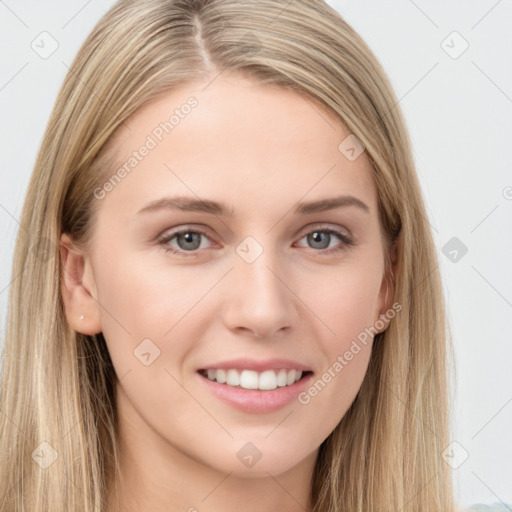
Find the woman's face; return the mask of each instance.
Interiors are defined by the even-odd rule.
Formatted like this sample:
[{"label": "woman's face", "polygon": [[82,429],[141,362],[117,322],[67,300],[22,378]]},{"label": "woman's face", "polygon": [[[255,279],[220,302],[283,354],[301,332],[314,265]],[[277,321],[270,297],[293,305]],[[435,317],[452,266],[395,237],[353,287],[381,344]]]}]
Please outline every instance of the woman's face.
[{"label": "woman's face", "polygon": [[118,403],[121,431],[151,453],[183,457],[226,473],[246,475],[276,475],[315,457],[319,446],[336,427],[355,398],[367,369],[373,337],[368,332],[386,309],[383,250],[378,217],[376,192],[366,155],[335,117],[312,99],[275,86],[263,86],[233,75],[221,75],[206,87],[206,83],[183,85],[137,111],[116,134],[115,145],[119,166],[109,170],[106,183],[95,191],[97,214],[90,251],[86,256],[82,286],[91,293],[89,307],[96,310],[79,323],[76,330],[103,331],[118,378]]}]

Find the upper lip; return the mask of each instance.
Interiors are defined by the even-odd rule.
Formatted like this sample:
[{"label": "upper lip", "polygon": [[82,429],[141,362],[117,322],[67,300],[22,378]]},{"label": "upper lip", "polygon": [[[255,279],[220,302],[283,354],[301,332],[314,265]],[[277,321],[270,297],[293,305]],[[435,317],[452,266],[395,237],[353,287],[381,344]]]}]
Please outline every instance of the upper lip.
[{"label": "upper lip", "polygon": [[212,363],[200,368],[200,370],[217,369],[222,369],[226,370],[230,369],[243,370],[245,369],[260,372],[271,369],[277,370],[282,369],[292,370],[292,369],[304,371],[313,371],[308,366],[292,360],[280,358],[276,358],[260,360],[241,358]]}]

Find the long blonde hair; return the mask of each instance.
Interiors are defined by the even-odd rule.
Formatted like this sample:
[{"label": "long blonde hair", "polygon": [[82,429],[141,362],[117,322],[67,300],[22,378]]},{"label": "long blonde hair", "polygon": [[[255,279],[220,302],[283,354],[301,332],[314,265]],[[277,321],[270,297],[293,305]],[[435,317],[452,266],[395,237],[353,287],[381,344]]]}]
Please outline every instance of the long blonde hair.
[{"label": "long blonde hair", "polygon": [[356,400],[320,449],[311,490],[315,512],[355,512],[405,510],[450,512],[455,510],[450,473],[440,454],[449,442],[448,411],[448,365],[451,349],[436,253],[402,115],[388,79],[367,45],[336,11],[321,1],[301,0],[285,3],[275,0],[126,0],[116,3],[88,36],[69,70],[53,110],[30,181],[15,248],[2,367],[0,429],[0,511],[104,511],[108,481],[118,465],[115,399],[115,375],[103,335],[89,336],[74,332],[67,323],[60,291],[61,269],[59,238],[64,231],[86,247],[94,219],[94,190],[112,173],[109,141],[118,127],[142,105],[178,85],[197,79],[211,79],[223,72],[236,72],[265,84],[276,84],[322,102],[363,143],[377,188],[380,220],[387,247],[396,241],[397,255],[393,300],[403,306],[384,333],[376,335],[369,367]]}]

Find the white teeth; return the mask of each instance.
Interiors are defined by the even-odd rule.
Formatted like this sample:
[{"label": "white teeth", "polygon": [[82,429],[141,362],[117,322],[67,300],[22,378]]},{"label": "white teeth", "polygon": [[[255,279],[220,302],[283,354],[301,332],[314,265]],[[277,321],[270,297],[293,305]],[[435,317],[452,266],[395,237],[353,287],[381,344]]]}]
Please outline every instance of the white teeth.
[{"label": "white teeth", "polygon": [[[259,385],[258,377],[258,373],[255,371],[247,370],[243,370],[240,375],[240,387],[247,389],[258,389],[258,383]],[[232,370],[235,371],[237,370]]]},{"label": "white teeth", "polygon": [[247,389],[273,390],[277,388],[291,385],[301,379],[303,371],[298,370],[288,370],[284,369],[276,370],[267,370],[260,373],[252,370],[244,370],[240,371],[235,369],[221,370],[209,369],[205,372],[208,379],[223,384],[231,386],[238,386]]},{"label": "white teeth", "polygon": [[282,369],[278,371],[277,378],[277,386],[282,387],[286,386],[287,382],[287,374],[286,370]]},{"label": "white teeth", "polygon": [[216,373],[216,378],[217,382],[222,383],[226,383],[227,378],[226,376],[226,372],[223,370],[217,370]]},{"label": "white teeth", "polygon": [[235,370],[231,369],[227,371],[226,385],[227,384],[231,386],[235,386],[240,385],[240,374]]},{"label": "white teeth", "polygon": [[276,373],[272,370],[262,372],[259,376],[259,389],[264,390],[272,390],[277,388],[277,380]]}]

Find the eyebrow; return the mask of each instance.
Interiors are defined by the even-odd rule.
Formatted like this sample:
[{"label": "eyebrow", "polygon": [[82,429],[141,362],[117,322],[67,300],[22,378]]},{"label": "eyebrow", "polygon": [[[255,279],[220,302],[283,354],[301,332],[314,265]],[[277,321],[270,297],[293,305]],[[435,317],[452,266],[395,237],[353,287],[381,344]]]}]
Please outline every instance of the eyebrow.
[{"label": "eyebrow", "polygon": [[[234,217],[234,210],[223,203],[205,199],[196,199],[192,197],[182,196],[175,197],[165,197],[151,202],[138,211],[136,214],[152,212],[163,210],[175,210],[193,212],[202,212],[227,217]],[[343,195],[311,202],[303,202],[298,204],[293,211],[295,215],[305,215],[332,210],[337,208],[355,206],[369,215],[370,209],[363,201],[353,196]]]}]

